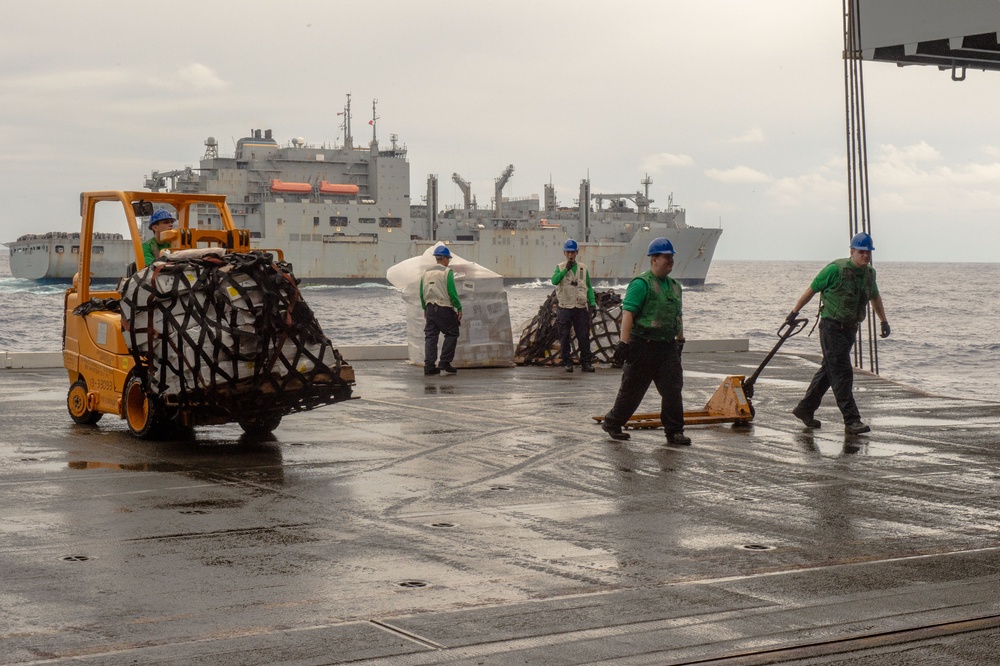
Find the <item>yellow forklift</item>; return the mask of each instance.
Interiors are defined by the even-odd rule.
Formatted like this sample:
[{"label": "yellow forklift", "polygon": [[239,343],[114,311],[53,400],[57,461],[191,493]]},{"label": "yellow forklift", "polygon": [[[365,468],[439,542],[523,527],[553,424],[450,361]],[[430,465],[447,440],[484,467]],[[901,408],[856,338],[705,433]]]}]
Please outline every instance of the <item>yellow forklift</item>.
[{"label": "yellow forklift", "polygon": [[[146,268],[138,218],[151,216],[156,208],[170,207],[178,226],[160,238],[171,243],[170,253],[201,248],[222,248],[219,254],[239,254],[282,263],[280,250],[250,250],[250,231],[236,228],[223,195],[121,191],[82,192],[79,268],[64,296],[64,365],[69,374],[68,412],[75,423],[94,425],[106,414],[114,414],[125,420],[131,433],[139,437],[154,437],[176,427],[237,422],[249,433],[265,434],[277,427],[283,415],[349,399],[354,381],[354,369],[331,347],[336,362],[293,381],[267,381],[261,370],[252,378],[166,396],[153,390],[151,376],[156,360],[151,344],[143,353],[129,347],[123,327],[128,325],[122,313],[120,290],[128,277]],[[109,213],[120,221],[124,213],[136,263],[122,267],[122,279],[117,286],[92,284],[91,267],[95,218],[105,219]],[[274,368],[275,358],[264,359],[268,373]],[[199,229],[199,217],[215,227]],[[291,321],[292,307],[280,313]],[[292,275],[289,288],[299,295]],[[304,303],[299,310],[312,315]],[[285,344],[287,333],[279,341]]]}]

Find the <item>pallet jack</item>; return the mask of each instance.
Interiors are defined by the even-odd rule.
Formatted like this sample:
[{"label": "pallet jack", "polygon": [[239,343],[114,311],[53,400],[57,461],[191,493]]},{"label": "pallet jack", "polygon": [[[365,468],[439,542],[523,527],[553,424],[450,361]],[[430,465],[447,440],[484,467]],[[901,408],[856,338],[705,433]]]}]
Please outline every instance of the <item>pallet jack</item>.
[{"label": "pallet jack", "polygon": [[[763,370],[786,340],[801,332],[808,323],[808,318],[799,318],[784,322],[777,332],[779,340],[749,378],[742,375],[728,375],[702,410],[684,412],[684,425],[702,425],[722,423],[731,423],[736,427],[747,427],[754,418],[755,412],[752,401],[756,381]],[[660,413],[644,413],[633,415],[623,427],[634,429],[652,429],[662,427]],[[594,421],[600,423],[604,420],[604,416],[593,416]]]}]

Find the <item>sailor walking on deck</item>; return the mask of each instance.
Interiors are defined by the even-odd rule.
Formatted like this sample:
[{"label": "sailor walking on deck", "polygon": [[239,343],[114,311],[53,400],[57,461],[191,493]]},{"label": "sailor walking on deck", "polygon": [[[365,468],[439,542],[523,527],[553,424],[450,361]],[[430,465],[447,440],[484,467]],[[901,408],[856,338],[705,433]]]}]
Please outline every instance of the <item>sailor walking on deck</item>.
[{"label": "sailor walking on deck", "polygon": [[862,232],[853,237],[850,244],[850,257],[833,261],[821,270],[798,300],[785,321],[794,321],[801,310],[817,292],[821,294],[820,317],[820,342],[823,355],[822,364],[812,379],[805,395],[792,412],[809,428],[819,428],[822,423],[813,416],[828,388],[832,388],[844,420],[846,433],[854,435],[870,432],[870,427],[863,423],[853,395],[853,367],[851,355],[860,322],[866,318],[866,311],[869,301],[880,321],[880,338],[889,337],[890,331],[877,285],[875,269],[871,265],[873,242],[869,234]]},{"label": "sailor walking on deck", "polygon": [[560,337],[562,364],[567,372],[573,372],[573,363],[571,351],[571,332],[575,332],[582,372],[594,372],[590,347],[590,332],[591,320],[596,314],[596,301],[587,266],[576,262],[579,247],[575,240],[569,239],[564,243],[563,252],[567,260],[557,265],[551,281],[556,287],[556,295],[558,304],[557,317],[557,330]]},{"label": "sailor walking on deck", "polygon": [[688,445],[692,442],[684,433],[684,413],[682,399],[683,375],[680,356],[684,343],[682,316],[682,290],[679,282],[668,276],[674,265],[674,248],[667,238],[656,238],[649,244],[650,269],[630,282],[623,300],[620,339],[613,360],[614,365],[624,364],[621,384],[614,404],[603,420],[602,427],[614,440],[626,440],[631,436],[621,430],[638,408],[651,382],[655,385],[661,397],[661,422],[664,426],[667,444]]},{"label": "sailor walking on deck", "polygon": [[[455,286],[453,270],[448,267],[451,259],[450,249],[443,245],[438,245],[433,252],[437,265],[424,272],[420,284],[420,297],[425,316],[425,352],[424,375],[438,375],[443,370],[451,375],[458,372],[451,364],[455,356],[462,315],[462,306]],[[441,351],[440,364],[436,365],[438,357],[438,345],[440,334],[445,335]]]}]

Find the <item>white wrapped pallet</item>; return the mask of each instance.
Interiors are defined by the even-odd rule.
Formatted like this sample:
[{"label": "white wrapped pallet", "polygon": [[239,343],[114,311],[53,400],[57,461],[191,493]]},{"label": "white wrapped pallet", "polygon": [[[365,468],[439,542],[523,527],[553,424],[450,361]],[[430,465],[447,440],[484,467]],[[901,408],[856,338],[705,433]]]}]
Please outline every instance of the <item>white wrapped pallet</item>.
[{"label": "white wrapped pallet", "polygon": [[[467,261],[453,253],[449,268],[453,269],[456,289],[462,305],[462,317],[456,355],[451,364],[458,368],[487,367],[513,367],[513,342],[507,298],[502,276],[476,263]],[[424,314],[420,300],[420,281],[425,271],[437,264],[432,252],[435,246],[428,249],[421,255],[403,261],[389,268],[386,275],[389,282],[401,290],[406,308],[407,342],[410,363],[424,365]]]}]

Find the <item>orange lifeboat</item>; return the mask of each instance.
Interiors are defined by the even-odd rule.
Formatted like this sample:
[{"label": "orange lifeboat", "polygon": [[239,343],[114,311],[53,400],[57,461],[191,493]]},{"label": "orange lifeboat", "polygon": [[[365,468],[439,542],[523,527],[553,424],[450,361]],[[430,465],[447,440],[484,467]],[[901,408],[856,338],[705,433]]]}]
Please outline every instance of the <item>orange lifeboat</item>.
[{"label": "orange lifeboat", "polygon": [[286,182],[279,179],[272,179],[270,183],[270,189],[272,193],[296,193],[300,194],[311,193],[313,189],[312,185],[308,183]]},{"label": "orange lifeboat", "polygon": [[359,186],[352,184],[344,184],[330,183],[324,180],[320,184],[319,192],[322,194],[343,195],[356,195],[359,191]]}]

